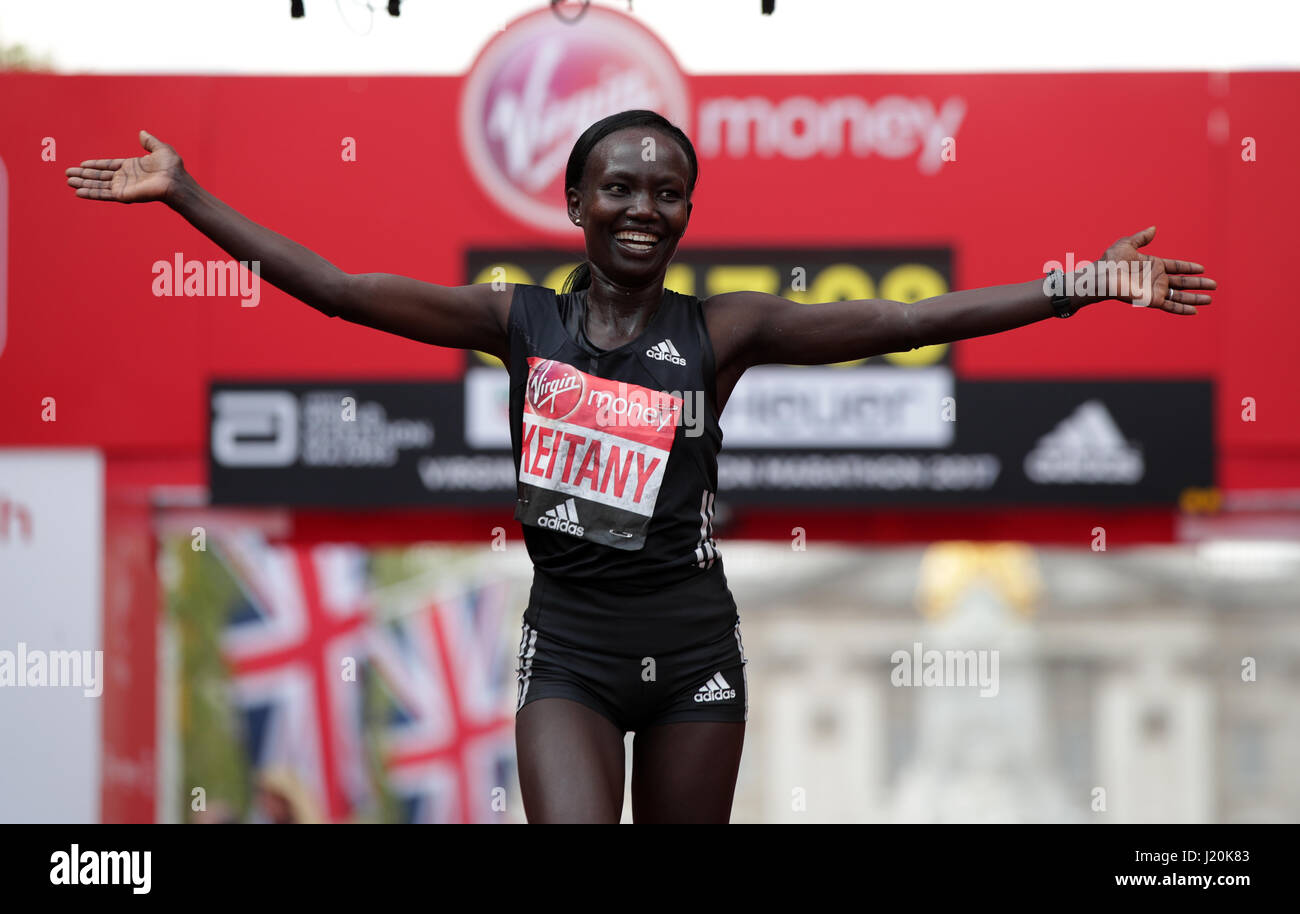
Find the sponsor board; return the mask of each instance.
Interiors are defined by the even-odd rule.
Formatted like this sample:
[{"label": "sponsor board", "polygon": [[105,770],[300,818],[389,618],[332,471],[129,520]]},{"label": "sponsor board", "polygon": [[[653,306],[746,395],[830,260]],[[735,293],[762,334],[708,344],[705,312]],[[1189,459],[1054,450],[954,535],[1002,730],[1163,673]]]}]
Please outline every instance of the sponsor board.
[{"label": "sponsor board", "polygon": [[[696,270],[684,258],[702,244],[758,249],[919,243],[953,250],[954,279],[969,289],[1041,277],[1042,262],[1096,256],[1099,251],[1074,249],[1068,233],[1044,234],[1030,273],[1007,272],[997,240],[1015,233],[1014,213],[1032,210],[1037,196],[1062,174],[1089,175],[1107,156],[1108,140],[1096,131],[1044,156],[1015,161],[1018,181],[998,187],[995,206],[987,182],[968,180],[973,156],[1034,147],[1039,127],[1020,115],[1027,97],[1070,110],[1095,110],[1112,96],[1107,74],[993,74],[952,84],[927,75],[688,75],[691,134],[701,158],[698,207],[678,257],[702,294],[716,269]],[[12,231],[17,224],[39,224],[38,200],[14,190],[43,180],[48,156],[16,156],[4,151],[9,191],[8,334],[0,359],[0,435],[8,444],[95,445],[148,460],[202,450],[211,378],[459,379],[466,355],[323,319],[297,303],[280,308],[248,346],[248,310],[218,299],[171,308],[140,307],[152,277],[131,258],[106,260],[93,272],[64,270],[40,234]],[[447,151],[448,180],[410,186],[387,159],[364,171],[365,187],[314,227],[312,246],[319,251],[354,249],[351,234],[376,199],[399,199],[407,212],[455,212],[421,230],[369,237],[374,250],[357,249],[363,261],[383,257],[395,272],[445,284],[463,284],[466,247],[507,250],[547,244],[572,263],[582,251],[582,233],[566,224],[565,235],[537,232],[488,197],[445,124],[455,122],[467,75],[414,80],[256,77],[214,78],[202,99],[175,92],[171,77],[133,77],[132,90],[164,118],[195,129],[227,109],[252,108],[269,93],[285,92],[285,117],[268,124],[269,136],[231,136],[222,154],[243,161],[268,142],[287,149],[302,136],[321,91],[332,91],[342,123],[372,117],[396,123],[413,110],[411,142]],[[1261,445],[1282,456],[1300,453],[1300,386],[1273,384],[1270,367],[1289,363],[1300,318],[1278,302],[1267,270],[1234,277],[1234,296],[1269,304],[1271,332],[1245,346],[1216,346],[1235,318],[1209,308],[1190,323],[1189,345],[1161,346],[1167,318],[1109,303],[1093,315],[952,346],[981,350],[968,364],[982,377],[1233,378],[1234,390],[1271,392],[1255,423],[1242,421],[1242,395],[1217,403],[1225,485],[1256,479],[1266,463],[1272,486],[1300,485],[1300,461],[1260,457]],[[1200,134],[1161,153],[1162,182],[1150,205],[1176,208],[1179,187],[1204,181],[1208,161],[1218,182],[1236,174],[1217,137]],[[3,92],[9,122],[35,130],[51,107],[74,107],[86,93],[113,94],[121,77],[88,76],[47,85],[41,93]],[[1131,74],[1135,90],[1167,107],[1193,98],[1211,110],[1222,103],[1204,73]],[[1247,237],[1286,239],[1286,209],[1266,205],[1282,197],[1257,182],[1236,189],[1267,227],[1258,232],[1229,231],[1217,261],[1248,258]],[[1251,84],[1249,96],[1284,108],[1300,87],[1300,74],[1236,74]],[[429,465],[434,481],[479,485],[489,468],[460,454]],[[918,142],[939,122],[963,151],[930,177],[917,167],[936,145]],[[164,224],[132,226],[139,249],[172,252],[175,242]],[[338,159],[300,157],[303,186],[328,183]],[[97,143],[92,123],[66,124],[60,145],[80,148]],[[75,409],[59,396],[58,422],[43,406],[61,378],[78,391]],[[166,474],[167,483],[204,484],[204,466],[187,464]],[[955,134],[946,126],[944,111],[955,96],[964,99],[968,112]],[[60,308],[27,308],[19,335],[16,302],[58,298]],[[1208,227],[1186,239],[1187,250],[1210,250]],[[799,189],[778,199],[763,191],[776,186]],[[50,360],[48,340],[59,340],[60,360]],[[821,280],[850,278],[852,271],[834,271]],[[104,345],[109,339],[131,339],[130,347]],[[541,193],[558,210],[564,197]],[[1016,342],[1046,334],[1040,346]],[[809,288],[820,271],[808,268]]]},{"label": "sponsor board", "polygon": [[511,443],[509,421],[509,377],[503,366],[494,368],[470,365],[466,370],[464,378],[464,391],[465,441],[470,448],[477,449],[509,448]]},{"label": "sponsor board", "polygon": [[1215,485],[1212,385],[1209,381],[1084,381],[1043,379],[1006,381],[956,381],[950,409],[935,402],[934,411],[951,416],[952,444],[938,449],[893,448],[849,450],[732,448],[726,438],[719,459],[719,493],[733,504],[915,504],[1174,505],[1185,488]]},{"label": "sponsor board", "polygon": [[[938,176],[969,115],[966,96],[926,91],[865,93],[838,86],[832,91],[784,92],[767,88],[707,95],[693,103],[688,80],[665,45],[633,16],[593,6],[584,10],[577,28],[544,9],[524,15],[508,25],[483,48],[462,83],[458,119],[463,157],[483,194],[507,215],[532,228],[556,233],[573,231],[565,209],[562,178],[569,151],[582,132],[596,120],[626,109],[653,109],[691,136],[703,161],[728,165],[749,160],[782,160],[788,164],[817,160],[909,162],[925,180]],[[717,90],[716,80],[704,83]]]},{"label": "sponsor board", "polygon": [[[665,275],[665,288],[702,299],[722,293],[744,291],[768,293],[813,306],[820,303],[862,299],[914,302],[952,292],[952,251],[947,248],[695,248],[678,251]],[[542,248],[469,249],[466,254],[465,283],[522,283],[562,291],[566,278],[583,258],[579,251]],[[940,344],[905,352],[897,352],[825,366],[814,366],[811,371],[833,371],[866,365],[905,368],[951,365],[952,345]],[[500,367],[500,359],[481,353],[467,353],[467,370],[485,365]],[[665,347],[648,357],[671,362],[674,354]]]},{"label": "sponsor board", "polygon": [[[509,380],[501,369],[473,368],[464,383],[214,385],[210,465],[214,504],[507,506],[522,484],[531,488],[528,523],[547,515],[574,528],[599,520],[601,529],[636,533],[652,510],[669,459],[678,397],[607,380],[536,358],[521,433],[521,463],[515,471],[505,406]],[[852,401],[875,384],[871,367],[827,372],[808,382],[801,370],[778,366],[796,385],[796,393],[763,415],[752,415],[729,428],[732,405],[723,413],[724,443],[719,459],[719,497],[732,505],[823,505],[1176,505],[1184,488],[1215,486],[1212,385],[1209,381],[950,380],[946,368],[887,370],[915,399],[916,420],[905,419],[871,439],[872,425],[827,411],[827,404]],[[342,398],[351,394],[371,418],[363,428],[339,431]],[[373,440],[352,441],[355,432]]]},{"label": "sponsor board", "polygon": [[[821,367],[758,366],[747,371],[733,391],[720,422],[727,448],[863,448],[946,447],[951,444],[956,427],[943,419],[942,404],[955,393],[952,372],[944,366],[906,370],[869,367],[851,371],[829,371]],[[465,387],[466,443],[477,450],[510,447],[506,398],[509,392],[509,379],[503,370],[472,366],[466,371]]]},{"label": "sponsor board", "polygon": [[738,382],[726,406],[720,423],[728,448],[820,448],[945,447],[953,443],[954,423],[943,420],[942,403],[954,393],[952,372],[945,367],[904,370],[886,367],[868,367],[851,371],[829,371],[821,367],[760,366],[747,371]]},{"label": "sponsor board", "polygon": [[460,383],[340,382],[217,382],[210,385],[208,465],[212,504],[358,506],[442,502],[450,504],[474,503],[473,492],[510,488],[512,473],[508,466],[497,468],[465,463],[463,437],[463,391]]}]

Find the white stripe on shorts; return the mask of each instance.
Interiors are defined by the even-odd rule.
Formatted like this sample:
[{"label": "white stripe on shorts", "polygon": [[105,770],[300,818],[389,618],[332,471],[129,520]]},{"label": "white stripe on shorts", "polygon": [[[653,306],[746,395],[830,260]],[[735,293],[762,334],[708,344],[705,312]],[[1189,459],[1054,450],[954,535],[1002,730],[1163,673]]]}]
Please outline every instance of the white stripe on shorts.
[{"label": "white stripe on shorts", "polygon": [[522,709],[528,689],[531,675],[531,663],[536,651],[537,630],[532,628],[525,622],[523,626],[523,632],[517,656],[521,662],[517,670],[518,692],[516,712]]},{"label": "white stripe on shorts", "polygon": [[734,627],[734,633],[741,659],[742,669],[742,680],[744,685],[745,701],[745,716],[747,721],[748,707],[748,701],[749,693],[747,679],[747,660],[744,655],[739,618]]}]

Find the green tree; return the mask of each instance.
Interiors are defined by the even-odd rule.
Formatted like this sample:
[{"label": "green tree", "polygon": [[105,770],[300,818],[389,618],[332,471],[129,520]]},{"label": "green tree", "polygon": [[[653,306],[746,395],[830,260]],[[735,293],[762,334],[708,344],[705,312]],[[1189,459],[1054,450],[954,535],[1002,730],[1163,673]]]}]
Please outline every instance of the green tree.
[{"label": "green tree", "polygon": [[38,54],[28,49],[24,43],[7,43],[0,35],[0,70],[49,71],[54,70],[54,64],[52,58],[49,54]]}]

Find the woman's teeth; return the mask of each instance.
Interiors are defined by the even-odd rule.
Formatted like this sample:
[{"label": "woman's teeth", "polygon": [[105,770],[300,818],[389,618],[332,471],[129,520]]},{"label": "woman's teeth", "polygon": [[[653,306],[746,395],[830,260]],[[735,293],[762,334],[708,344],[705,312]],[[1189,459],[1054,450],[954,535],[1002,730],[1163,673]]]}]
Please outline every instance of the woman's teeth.
[{"label": "woman's teeth", "polygon": [[615,235],[616,240],[628,247],[640,251],[648,251],[654,247],[658,240],[657,236],[651,235],[646,233],[628,232],[620,232]]}]

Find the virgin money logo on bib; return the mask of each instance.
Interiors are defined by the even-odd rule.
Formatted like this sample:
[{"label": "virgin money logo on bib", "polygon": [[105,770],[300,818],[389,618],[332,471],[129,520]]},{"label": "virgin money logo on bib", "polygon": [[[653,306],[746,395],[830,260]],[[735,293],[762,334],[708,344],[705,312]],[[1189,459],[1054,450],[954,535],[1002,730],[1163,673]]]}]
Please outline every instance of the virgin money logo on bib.
[{"label": "virgin money logo on bib", "polygon": [[530,366],[526,395],[528,404],[532,412],[549,418],[562,419],[569,415],[580,404],[585,387],[584,374],[565,363],[548,360],[540,360]]},{"label": "virgin money logo on bib", "polygon": [[565,211],[563,176],[572,144],[588,126],[605,116],[629,109],[652,109],[689,133],[690,111],[686,83],[669,51],[654,35],[632,18],[607,8],[587,7],[579,24],[565,24],[548,7],[518,19],[487,45],[467,75],[461,95],[460,132],[463,152],[481,188],[508,214],[533,227],[569,233],[573,227]]}]

